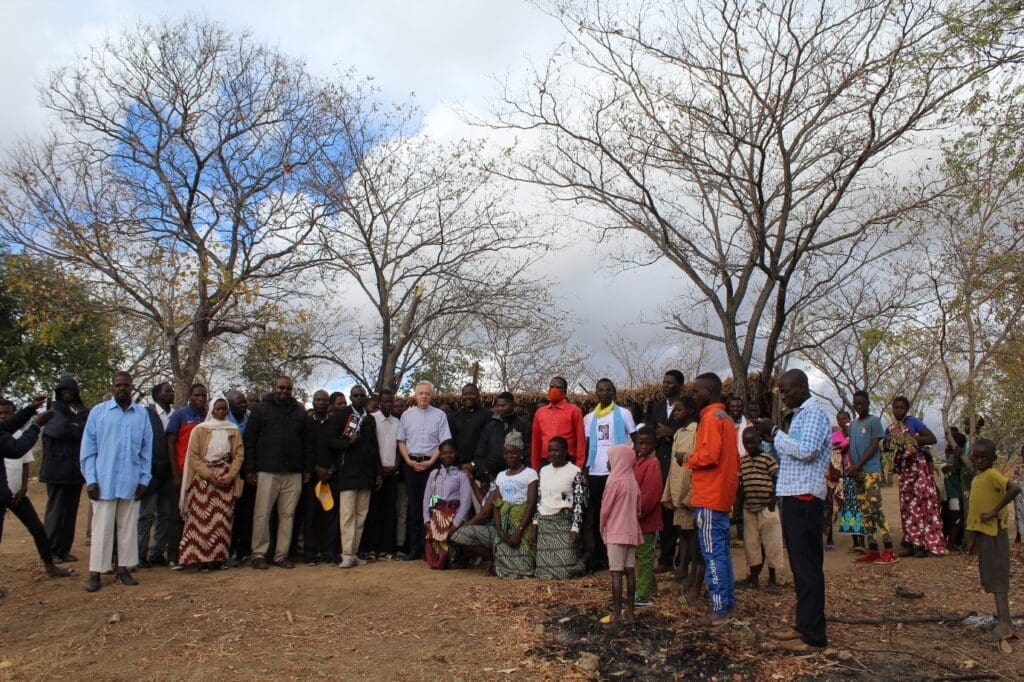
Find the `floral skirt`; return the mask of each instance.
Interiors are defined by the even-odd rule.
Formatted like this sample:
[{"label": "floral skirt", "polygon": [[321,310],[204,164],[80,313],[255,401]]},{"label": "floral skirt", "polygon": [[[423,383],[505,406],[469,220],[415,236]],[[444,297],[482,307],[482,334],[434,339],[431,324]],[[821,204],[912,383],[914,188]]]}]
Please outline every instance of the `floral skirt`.
[{"label": "floral skirt", "polygon": [[839,533],[852,534],[861,534],[863,530],[863,520],[859,502],[857,496],[857,487],[856,482],[852,477],[844,476],[841,483],[844,489],[842,505],[838,511]]},{"label": "floral skirt", "polygon": [[904,453],[901,457],[899,483],[900,514],[905,543],[922,548],[933,554],[941,555],[946,553],[946,545],[943,533],[940,498],[933,479],[931,466],[924,456]]}]

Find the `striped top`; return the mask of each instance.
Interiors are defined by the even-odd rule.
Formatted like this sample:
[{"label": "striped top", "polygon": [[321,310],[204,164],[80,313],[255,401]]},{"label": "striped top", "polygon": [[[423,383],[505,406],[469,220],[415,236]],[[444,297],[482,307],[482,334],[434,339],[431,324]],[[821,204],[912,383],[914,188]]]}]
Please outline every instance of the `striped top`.
[{"label": "striped top", "polygon": [[759,452],[753,455],[749,455],[741,459],[741,477],[743,489],[743,506],[747,511],[755,512],[767,507],[772,500],[775,492],[774,478],[778,471],[778,465],[775,459],[769,453]]}]

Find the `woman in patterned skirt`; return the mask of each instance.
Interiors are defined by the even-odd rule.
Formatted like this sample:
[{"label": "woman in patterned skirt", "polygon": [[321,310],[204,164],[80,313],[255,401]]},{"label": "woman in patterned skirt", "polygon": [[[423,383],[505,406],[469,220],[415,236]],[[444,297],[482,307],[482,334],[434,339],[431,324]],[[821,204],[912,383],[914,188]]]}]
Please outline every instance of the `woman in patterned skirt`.
[{"label": "woman in patterned skirt", "polygon": [[901,523],[904,535],[903,543],[905,548],[901,555],[923,558],[929,555],[941,555],[947,552],[942,526],[940,498],[933,477],[931,455],[927,446],[937,443],[935,437],[920,419],[909,415],[910,404],[907,398],[900,396],[892,401],[893,424],[888,425],[884,448],[894,453],[894,471],[899,474],[899,492]]},{"label": "woman in patterned skirt", "polygon": [[853,544],[850,551],[861,553],[865,552],[862,525],[863,520],[859,502],[857,498],[857,491],[856,480],[847,474],[851,464],[849,452],[849,436],[850,414],[841,410],[837,415],[838,430],[833,432],[832,446],[834,455],[838,453],[838,458],[841,463],[842,478],[840,484],[842,488],[841,500],[837,511],[838,533],[852,535]]},{"label": "woman in patterned skirt", "polygon": [[227,419],[228,404],[225,398],[219,398],[212,403],[207,420],[195,426],[190,435],[180,499],[180,508],[186,520],[179,548],[179,563],[183,566],[199,564],[204,571],[214,568],[223,568],[228,556],[232,530],[234,501],[241,493],[241,480],[238,475],[244,458],[244,448],[241,434],[237,427]]},{"label": "woman in patterned skirt", "polygon": [[536,519],[537,529],[537,544],[535,578],[562,580],[582,575],[585,569],[581,555],[581,544],[579,535],[583,520],[583,513],[587,500],[587,493],[582,473],[576,465],[568,462],[568,442],[561,436],[555,436],[548,444],[548,464],[542,467],[539,476],[539,496]]},{"label": "woman in patterned skirt", "polygon": [[532,522],[538,496],[538,475],[536,471],[524,465],[522,454],[524,444],[520,433],[512,429],[506,436],[505,449],[506,470],[498,474],[496,481],[497,492],[493,503],[495,529],[494,552],[494,569],[497,576],[504,579],[513,579],[532,576],[534,572],[536,549],[535,541],[536,529]]}]

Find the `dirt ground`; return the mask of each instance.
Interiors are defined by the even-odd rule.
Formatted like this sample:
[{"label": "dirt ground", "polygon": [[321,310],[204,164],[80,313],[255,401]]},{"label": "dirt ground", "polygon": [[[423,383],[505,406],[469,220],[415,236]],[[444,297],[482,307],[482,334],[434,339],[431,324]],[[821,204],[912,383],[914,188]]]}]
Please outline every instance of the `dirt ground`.
[{"label": "dirt ground", "polygon": [[[610,600],[607,574],[558,583],[537,580],[509,582],[484,577],[479,570],[436,572],[421,563],[385,562],[347,571],[325,566],[257,571],[247,568],[204,574],[156,569],[137,571],[141,585],[134,589],[112,584],[108,575],[100,592],[89,595],[82,590],[86,565],[84,503],[74,551],[81,559],[73,579],[51,580],[44,576],[30,538],[16,518],[8,515],[0,555],[0,584],[9,595],[0,602],[0,679],[235,679],[268,678],[453,679],[589,679],[593,678],[758,680],[771,679],[1024,679],[1024,640],[1013,642],[1013,653],[1005,654],[981,642],[982,631],[957,623],[866,625],[830,624],[831,647],[824,653],[798,657],[778,654],[765,634],[792,616],[792,592],[739,592],[737,620],[711,633],[690,624],[701,611],[679,605],[675,584],[662,579],[654,608],[641,609],[636,627],[615,630],[597,623]],[[854,566],[848,538],[840,538],[838,550],[826,554],[828,615],[843,618],[979,612],[992,613],[992,599],[979,588],[976,563],[964,556],[905,560],[893,566]],[[1024,611],[1024,558],[1014,551],[1011,609]],[[895,488],[886,490],[886,510],[892,526],[898,525]],[[45,491],[34,481],[29,493],[39,511],[45,504]],[[738,578],[745,573],[742,551],[736,548],[734,558]],[[897,587],[924,595],[917,600],[896,596]]]}]

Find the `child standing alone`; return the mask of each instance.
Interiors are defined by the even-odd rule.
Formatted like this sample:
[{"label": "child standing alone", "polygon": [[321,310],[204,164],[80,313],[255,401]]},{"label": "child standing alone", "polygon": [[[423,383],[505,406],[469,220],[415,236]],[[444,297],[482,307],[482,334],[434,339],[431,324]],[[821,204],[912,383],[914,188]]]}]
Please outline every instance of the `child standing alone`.
[{"label": "child standing alone", "polygon": [[613,609],[610,620],[613,624],[623,620],[622,582],[625,575],[627,585],[627,595],[625,603],[625,622],[630,623],[634,621],[634,602],[636,591],[636,549],[643,541],[640,526],[641,492],[633,471],[636,458],[633,449],[625,444],[609,447],[608,456],[610,472],[602,500],[599,527],[602,538],[607,547],[612,584]]},{"label": "child standing alone", "polygon": [[994,595],[997,612],[997,625],[986,637],[987,641],[998,642],[1014,636],[1008,600],[1010,563],[1009,559],[1008,514],[1006,506],[1020,494],[1021,488],[992,467],[996,453],[995,443],[986,437],[976,441],[970,458],[977,472],[972,483],[966,530],[972,533],[970,544],[972,555],[977,552],[981,585],[985,591]]}]

